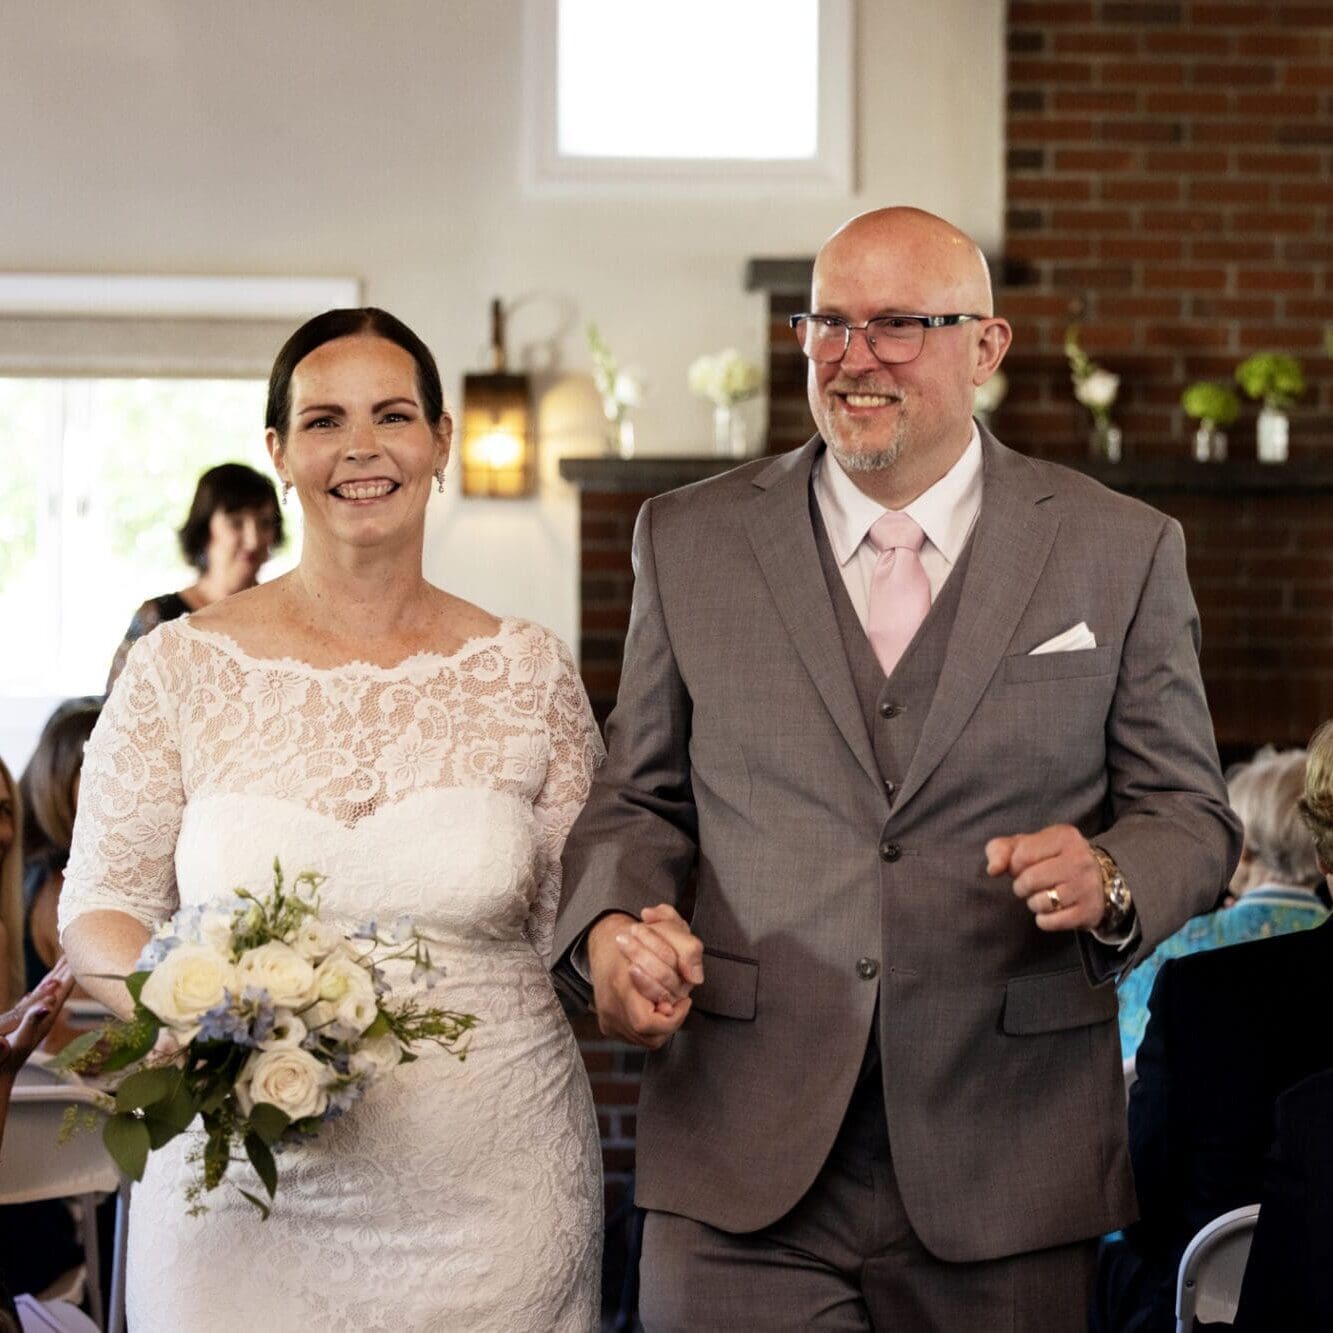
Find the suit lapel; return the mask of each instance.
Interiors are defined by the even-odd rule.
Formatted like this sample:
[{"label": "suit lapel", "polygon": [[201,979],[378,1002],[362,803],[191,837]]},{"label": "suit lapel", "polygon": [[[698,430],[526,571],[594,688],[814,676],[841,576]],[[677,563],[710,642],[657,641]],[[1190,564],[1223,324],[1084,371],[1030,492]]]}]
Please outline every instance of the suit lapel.
[{"label": "suit lapel", "polygon": [[920,738],[895,802],[897,810],[918,791],[954,743],[985,693],[1035,588],[1053,544],[1060,521],[1043,502],[1053,493],[1027,459],[1005,448],[983,431],[983,496],[962,592],[944,663]]},{"label": "suit lapel", "polygon": [[805,668],[843,738],[877,789],[881,781],[852,679],[832,603],[824,578],[809,512],[809,488],[812,465],[823,443],[816,438],[798,451],[783,456],[757,476],[754,484],[764,492],[745,512],[747,534],[782,621]]}]

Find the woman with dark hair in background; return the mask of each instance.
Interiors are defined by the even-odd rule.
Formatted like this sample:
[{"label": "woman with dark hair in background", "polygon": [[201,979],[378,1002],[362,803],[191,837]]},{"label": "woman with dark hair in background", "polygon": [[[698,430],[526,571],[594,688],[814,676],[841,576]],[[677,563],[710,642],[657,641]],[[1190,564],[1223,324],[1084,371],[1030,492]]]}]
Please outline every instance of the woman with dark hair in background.
[{"label": "woman with dark hair in background", "polygon": [[[188,1217],[198,1133],[185,1133],[152,1156],[133,1194],[128,1263],[129,1324],[138,1333],[396,1329],[590,1333],[597,1328],[602,1203],[598,1133],[586,1072],[547,971],[566,835],[584,801],[602,746],[570,652],[551,631],[525,620],[495,616],[427,582],[421,567],[428,498],[443,478],[452,432],[435,361],[420,339],[393,316],[374,308],[332,311],[303,325],[278,354],[270,381],[266,437],[277,473],[300,500],[305,526],[300,564],[291,572],[162,628],[135,646],[91,742],[60,921],[71,964],[93,996],[127,1017],[133,1008],[123,981],[156,927],[176,910],[270,882],[275,853],[290,873],[308,869],[327,875],[320,902],[341,928],[411,914],[447,971],[446,1004],[481,1020],[464,1066],[429,1047],[313,1140],[286,1150],[278,1206],[263,1224],[239,1193],[216,1191],[203,1218]],[[385,965],[408,988],[410,963]]]},{"label": "woman with dark hair in background", "polygon": [[[33,988],[61,956],[57,925],[57,915],[77,810],[84,747],[101,713],[101,700],[94,696],[66,700],[49,717],[19,784],[24,815],[23,850],[22,920],[25,988]],[[60,1020],[48,1042],[48,1049],[58,1050],[76,1034]]]},{"label": "woman with dark hair in background", "polygon": [[138,608],[114,657],[106,687],[108,694],[122,670],[131,644],[161,623],[189,614],[257,583],[260,569],[283,539],[283,523],[273,482],[262,474],[240,463],[225,463],[205,471],[199,479],[188,516],[177,535],[185,560],[200,573],[195,582],[179,591],[151,598]]}]

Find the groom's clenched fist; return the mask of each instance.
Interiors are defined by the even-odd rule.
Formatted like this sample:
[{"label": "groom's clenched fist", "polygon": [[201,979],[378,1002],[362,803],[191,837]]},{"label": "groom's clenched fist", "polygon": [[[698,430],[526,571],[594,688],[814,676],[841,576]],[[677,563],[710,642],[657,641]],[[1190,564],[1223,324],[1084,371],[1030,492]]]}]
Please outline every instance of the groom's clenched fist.
[{"label": "groom's clenched fist", "polygon": [[605,1034],[655,1051],[681,1026],[690,1009],[689,991],[703,980],[702,944],[684,921],[669,905],[645,908],[641,922],[624,913],[609,913],[594,924],[587,937],[587,956],[600,1030]]}]

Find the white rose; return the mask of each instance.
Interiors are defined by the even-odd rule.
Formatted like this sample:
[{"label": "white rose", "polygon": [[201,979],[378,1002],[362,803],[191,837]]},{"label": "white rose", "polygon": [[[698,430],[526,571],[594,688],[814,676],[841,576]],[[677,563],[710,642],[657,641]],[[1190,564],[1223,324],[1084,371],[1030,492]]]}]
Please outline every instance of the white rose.
[{"label": "white rose", "polygon": [[203,944],[182,944],[170,952],[148,977],[141,992],[142,1003],[173,1030],[183,1042],[191,1040],[198,1030],[200,1017],[224,1000],[226,990],[236,993],[236,969],[230,961],[215,949]]},{"label": "white rose", "polygon": [[378,1011],[373,981],[368,970],[346,955],[340,952],[330,956],[315,972],[318,1000],[305,1015],[307,1026],[312,1029],[333,1023],[356,1033],[363,1032],[376,1018]]},{"label": "white rose", "polygon": [[315,916],[307,915],[303,919],[291,941],[291,947],[303,958],[312,964],[318,965],[342,943],[343,938],[337,930]]},{"label": "white rose", "polygon": [[285,1009],[278,1009],[275,1015],[274,1024],[269,1037],[258,1043],[260,1049],[264,1051],[299,1048],[307,1033],[306,1025],[300,1017]]},{"label": "white rose", "polygon": [[391,1034],[386,1034],[365,1041],[349,1056],[349,1072],[373,1082],[394,1069],[401,1062],[402,1050],[399,1040]]},{"label": "white rose", "polygon": [[1119,376],[1101,369],[1095,369],[1076,385],[1074,395],[1078,402],[1090,408],[1109,408],[1115,401],[1120,380]]},{"label": "white rose", "polygon": [[300,1009],[313,1002],[316,997],[315,971],[311,964],[291,947],[279,941],[273,941],[244,952],[236,966],[238,983],[242,991],[248,986],[265,990],[276,1007]]},{"label": "white rose", "polygon": [[237,1099],[243,1114],[248,1116],[256,1103],[267,1103],[284,1112],[294,1121],[322,1114],[328,1105],[327,1087],[333,1076],[330,1068],[302,1049],[280,1049],[261,1052],[250,1057],[236,1085]]}]

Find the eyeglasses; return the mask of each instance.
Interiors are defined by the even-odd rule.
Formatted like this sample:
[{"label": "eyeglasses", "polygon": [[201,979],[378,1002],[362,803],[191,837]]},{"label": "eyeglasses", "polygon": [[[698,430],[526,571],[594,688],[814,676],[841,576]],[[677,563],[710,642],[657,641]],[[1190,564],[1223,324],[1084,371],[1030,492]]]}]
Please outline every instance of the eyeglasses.
[{"label": "eyeglasses", "polygon": [[926,330],[957,325],[991,317],[977,314],[910,315],[880,316],[860,325],[852,324],[838,316],[804,313],[791,316],[789,320],[804,353],[810,360],[820,363],[839,362],[847,352],[852,332],[864,331],[868,346],[881,363],[900,364],[914,360],[922,350]]}]

